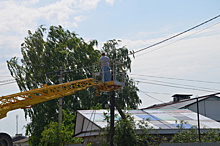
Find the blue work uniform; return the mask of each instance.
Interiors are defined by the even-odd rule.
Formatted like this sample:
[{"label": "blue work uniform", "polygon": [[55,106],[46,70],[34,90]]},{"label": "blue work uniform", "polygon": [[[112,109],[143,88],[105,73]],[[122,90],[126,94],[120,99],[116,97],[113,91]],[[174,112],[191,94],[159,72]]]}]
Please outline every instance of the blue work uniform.
[{"label": "blue work uniform", "polygon": [[111,80],[110,70],[109,63],[110,59],[106,56],[102,56],[99,60],[99,62],[101,65],[102,79],[103,82],[106,82]]}]

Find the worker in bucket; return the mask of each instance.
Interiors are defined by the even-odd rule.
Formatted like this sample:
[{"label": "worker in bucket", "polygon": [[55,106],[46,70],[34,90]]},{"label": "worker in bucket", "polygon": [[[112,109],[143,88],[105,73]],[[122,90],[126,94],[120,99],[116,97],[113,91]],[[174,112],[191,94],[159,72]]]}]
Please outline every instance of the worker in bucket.
[{"label": "worker in bucket", "polygon": [[105,82],[112,80],[111,79],[110,70],[109,63],[110,65],[110,60],[106,55],[105,57],[105,53],[102,53],[102,56],[99,60],[99,66],[101,67],[102,77],[102,81]]}]

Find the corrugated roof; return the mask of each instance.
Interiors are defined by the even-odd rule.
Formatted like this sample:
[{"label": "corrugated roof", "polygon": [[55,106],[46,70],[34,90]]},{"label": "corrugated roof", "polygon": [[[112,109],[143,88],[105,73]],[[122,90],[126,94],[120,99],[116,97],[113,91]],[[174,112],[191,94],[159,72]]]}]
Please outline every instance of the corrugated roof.
[{"label": "corrugated roof", "polygon": [[[188,129],[194,126],[198,127],[197,126],[197,113],[191,111],[186,109],[159,109],[157,110],[128,110],[127,112],[133,116],[136,123],[138,123],[138,121],[144,120],[148,123],[149,127],[162,131],[166,130],[169,134],[170,131],[174,131],[180,129],[177,127],[181,126],[181,121],[187,122],[186,123],[182,124],[183,128]],[[76,125],[75,134],[83,136],[83,133],[90,131],[98,130],[107,126],[107,122],[105,119],[104,112],[109,114],[109,111],[105,110],[78,110],[77,112]],[[214,129],[220,129],[220,123],[217,122],[211,119],[204,116],[200,115],[200,126],[201,128]],[[115,111],[116,117],[115,115],[115,120],[118,120],[120,117],[118,111]],[[86,123],[88,124],[84,124],[86,120],[88,120]],[[89,134],[84,134],[87,135]]]}]

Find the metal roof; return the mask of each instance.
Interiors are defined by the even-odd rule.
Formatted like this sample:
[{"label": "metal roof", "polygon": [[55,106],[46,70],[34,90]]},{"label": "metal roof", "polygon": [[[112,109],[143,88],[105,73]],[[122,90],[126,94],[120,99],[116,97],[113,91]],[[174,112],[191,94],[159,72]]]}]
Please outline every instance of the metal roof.
[{"label": "metal roof", "polygon": [[[159,133],[175,133],[180,129],[177,127],[181,126],[181,121],[187,122],[183,124],[182,125],[184,129],[189,129],[194,126],[197,127],[198,122],[197,121],[197,113],[191,111],[186,109],[162,109],[154,110],[156,109],[153,110],[128,110],[127,113],[134,117],[135,122],[138,123],[138,121],[144,120],[148,123],[149,127],[151,127],[154,129],[158,130]],[[109,110],[78,110],[77,112],[76,123],[75,135],[79,135],[77,136],[80,137],[89,136],[88,132],[89,132],[91,133],[90,136],[95,134],[90,132],[92,131],[96,131],[96,135],[100,129],[105,127],[107,126],[107,122],[105,119],[104,113],[108,113],[109,115]],[[220,127],[220,123],[217,122],[211,119],[204,116],[200,115],[200,128],[205,129],[219,129]],[[119,111],[115,111],[116,117],[115,115],[115,120],[119,120],[120,116],[118,112]]]},{"label": "metal roof", "polygon": [[178,102],[173,102],[173,101],[171,102],[160,104],[155,105],[144,108],[142,109],[172,109],[179,108],[177,109],[183,108],[192,104],[195,103],[197,98],[198,98],[198,101],[201,101],[206,99],[212,97],[220,98],[220,97],[216,96],[216,95],[220,94],[220,93],[216,93],[214,94],[208,95],[195,98],[187,99],[182,100]]}]

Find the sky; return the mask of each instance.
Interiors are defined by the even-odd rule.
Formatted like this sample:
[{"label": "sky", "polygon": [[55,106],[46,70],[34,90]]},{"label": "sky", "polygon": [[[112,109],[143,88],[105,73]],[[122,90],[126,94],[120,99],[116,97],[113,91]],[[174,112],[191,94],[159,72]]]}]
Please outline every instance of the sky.
[{"label": "sky", "polygon": [[[57,26],[60,25],[64,28],[76,33],[86,41],[96,39],[99,43],[97,49],[101,49],[104,42],[113,39],[121,40],[120,46],[125,46],[130,50],[136,51],[157,43],[195,26],[216,16],[220,15],[220,0],[186,0],[182,1],[170,0],[86,0],[0,0],[0,85],[0,96],[20,92],[9,72],[6,61],[15,56],[21,58],[21,44],[27,35],[28,30],[34,31],[41,25],[47,28],[53,25]],[[132,58],[132,68],[129,75],[135,82],[140,90],[139,95],[142,100],[141,108],[156,104],[167,102],[172,100],[172,95],[176,93],[184,93],[191,94],[195,97],[220,92],[220,68],[219,64],[220,60],[220,17],[214,20],[175,38],[150,48],[146,49],[135,54],[135,58]],[[30,121],[29,119],[25,120],[23,110],[10,111],[6,118],[0,120],[0,132],[5,132],[13,136],[16,134],[16,115],[18,115],[18,133],[25,134],[25,130],[24,125]],[[4,84],[10,82],[8,80],[13,82],[9,84]]]}]

